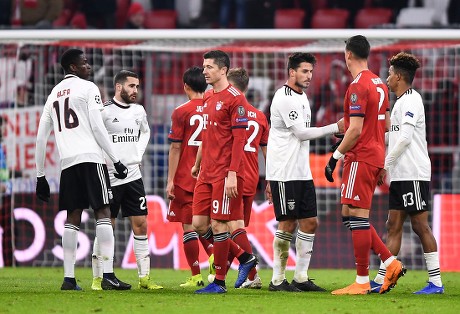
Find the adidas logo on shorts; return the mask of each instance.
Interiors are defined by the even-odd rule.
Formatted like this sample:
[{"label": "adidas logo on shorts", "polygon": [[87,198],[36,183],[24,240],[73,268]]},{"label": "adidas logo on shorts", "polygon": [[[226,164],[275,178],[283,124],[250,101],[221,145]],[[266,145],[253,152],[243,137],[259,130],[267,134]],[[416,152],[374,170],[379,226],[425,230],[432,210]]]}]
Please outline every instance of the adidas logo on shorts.
[{"label": "adidas logo on shorts", "polygon": [[353,199],[353,200],[358,201],[360,201],[360,199],[359,195],[356,195]]}]

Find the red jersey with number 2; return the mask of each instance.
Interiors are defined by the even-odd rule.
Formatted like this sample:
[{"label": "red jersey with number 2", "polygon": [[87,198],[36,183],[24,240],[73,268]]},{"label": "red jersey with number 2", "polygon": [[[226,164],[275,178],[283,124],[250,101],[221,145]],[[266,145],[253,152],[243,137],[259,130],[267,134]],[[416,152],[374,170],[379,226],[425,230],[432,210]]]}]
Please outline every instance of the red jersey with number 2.
[{"label": "red jersey with number 2", "polygon": [[256,192],[257,186],[259,179],[259,166],[258,162],[259,148],[261,146],[267,146],[269,130],[268,122],[266,117],[262,112],[251,105],[248,105],[248,126],[246,130],[247,137],[247,141],[244,147],[245,175],[244,191],[242,195],[254,195]]},{"label": "red jersey with number 2", "polygon": [[174,179],[174,184],[189,192],[193,192],[197,180],[191,176],[191,170],[195,162],[197,152],[198,148],[201,143],[201,133],[204,127],[203,109],[204,99],[193,99],[176,108],[173,112],[171,118],[171,128],[169,132],[168,139],[172,142],[181,142],[181,147],[180,158]]},{"label": "red jersey with number 2", "polygon": [[344,102],[344,116],[345,130],[347,130],[350,124],[350,117],[364,117],[363,128],[360,136],[354,147],[345,154],[345,162],[362,161],[379,168],[383,168],[385,155],[385,112],[389,111],[388,90],[386,84],[376,75],[367,69],[358,74],[347,90]]}]

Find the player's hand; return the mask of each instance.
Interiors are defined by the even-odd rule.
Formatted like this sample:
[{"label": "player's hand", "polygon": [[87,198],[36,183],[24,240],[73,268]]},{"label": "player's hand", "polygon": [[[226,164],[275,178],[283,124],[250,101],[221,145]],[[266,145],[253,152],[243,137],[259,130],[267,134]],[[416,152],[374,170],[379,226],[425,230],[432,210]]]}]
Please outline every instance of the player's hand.
[{"label": "player's hand", "polygon": [[197,179],[198,178],[199,170],[200,172],[200,167],[196,165],[194,165],[191,170],[191,174],[193,178]]},{"label": "player's hand", "polygon": [[175,198],[174,189],[174,183],[172,182],[168,182],[167,184],[166,191],[167,197],[169,200],[173,200]]},{"label": "player's hand", "polygon": [[273,202],[271,188],[269,181],[267,181],[265,192],[266,199],[268,200],[269,204],[272,204]]},{"label": "player's hand", "polygon": [[114,168],[115,166],[116,173],[114,173],[114,176],[118,179],[124,179],[127,177],[128,171],[128,170],[125,165],[120,162],[122,161],[117,161],[119,162],[114,163]]},{"label": "player's hand", "polygon": [[233,171],[229,171],[225,185],[225,191],[227,195],[228,198],[233,198],[237,197],[238,193],[237,186],[237,180],[236,173]]},{"label": "player's hand", "polygon": [[338,120],[337,124],[339,129],[339,133],[344,133],[345,129],[344,123],[344,119],[342,118],[339,120]]},{"label": "player's hand", "polygon": [[385,169],[381,169],[379,172],[377,179],[378,179],[377,182],[378,186],[382,186],[380,185],[384,184],[385,180],[384,181],[387,171]]},{"label": "player's hand", "polygon": [[36,196],[41,200],[45,202],[48,202],[50,198],[50,190],[48,182],[45,176],[41,176],[43,177],[37,177],[36,192]]},{"label": "player's hand", "polygon": [[338,160],[331,156],[329,161],[325,168],[325,173],[326,179],[330,182],[334,182],[333,175],[333,173],[334,171]]}]

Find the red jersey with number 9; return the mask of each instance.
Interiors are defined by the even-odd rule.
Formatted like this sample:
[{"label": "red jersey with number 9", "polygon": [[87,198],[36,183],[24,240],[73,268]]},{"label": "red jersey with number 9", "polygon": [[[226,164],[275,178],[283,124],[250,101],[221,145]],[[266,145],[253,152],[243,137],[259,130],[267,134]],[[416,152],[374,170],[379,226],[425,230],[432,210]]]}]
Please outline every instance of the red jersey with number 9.
[{"label": "red jersey with number 9", "polygon": [[363,128],[360,136],[354,147],[345,154],[345,162],[362,161],[379,168],[383,168],[385,155],[385,112],[389,111],[388,90],[386,84],[376,75],[367,69],[358,74],[350,85],[346,93],[344,103],[344,114],[345,132],[350,124],[350,117],[364,117]]},{"label": "red jersey with number 9", "polygon": [[204,105],[205,127],[203,131],[202,158],[200,173],[200,180],[206,183],[212,183],[221,180],[227,176],[233,158],[241,159],[236,168],[231,170],[236,171],[238,177],[244,177],[244,170],[243,151],[242,149],[239,156],[235,156],[232,150],[234,139],[234,133],[240,132],[244,138],[239,137],[244,141],[246,140],[245,130],[248,126],[247,109],[249,105],[244,95],[237,89],[230,84],[227,88],[217,93],[211,90],[205,93],[204,100]]},{"label": "red jersey with number 9", "polygon": [[189,192],[193,192],[197,180],[191,176],[191,170],[195,162],[197,152],[198,148],[201,143],[201,133],[204,127],[203,108],[204,103],[203,99],[193,99],[176,108],[173,112],[171,118],[172,122],[168,137],[171,142],[181,142],[181,147],[180,158],[174,179],[174,184]]}]

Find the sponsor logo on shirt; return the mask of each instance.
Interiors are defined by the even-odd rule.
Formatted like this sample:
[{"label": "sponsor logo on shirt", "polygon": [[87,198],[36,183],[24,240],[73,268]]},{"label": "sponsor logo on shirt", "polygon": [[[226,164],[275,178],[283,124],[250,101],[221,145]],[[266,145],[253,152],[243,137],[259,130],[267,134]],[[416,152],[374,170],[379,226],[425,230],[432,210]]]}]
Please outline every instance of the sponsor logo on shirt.
[{"label": "sponsor logo on shirt", "polygon": [[238,110],[238,115],[240,116],[244,116],[246,112],[244,107],[240,105],[237,110]]},{"label": "sponsor logo on shirt", "polygon": [[351,107],[350,105],[350,110],[360,110],[361,108],[361,106],[359,105],[352,105]]},{"label": "sponsor logo on shirt", "polygon": [[295,111],[291,111],[289,114],[289,118],[292,120],[296,120],[298,117],[298,113]]},{"label": "sponsor logo on shirt", "polygon": [[236,122],[238,123],[243,122],[248,122],[248,118],[244,117],[242,118],[236,118]]},{"label": "sponsor logo on shirt", "polygon": [[223,102],[219,101],[218,101],[216,105],[216,110],[220,110],[222,108]]},{"label": "sponsor logo on shirt", "polygon": [[358,98],[358,96],[354,93],[353,92],[350,96],[350,100],[353,104],[357,102]]},{"label": "sponsor logo on shirt", "polygon": [[412,118],[414,117],[414,114],[412,112],[408,111],[405,113],[405,116],[408,116]]}]

